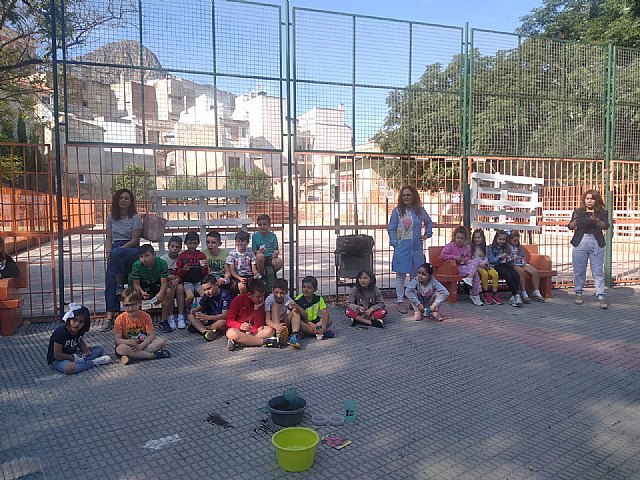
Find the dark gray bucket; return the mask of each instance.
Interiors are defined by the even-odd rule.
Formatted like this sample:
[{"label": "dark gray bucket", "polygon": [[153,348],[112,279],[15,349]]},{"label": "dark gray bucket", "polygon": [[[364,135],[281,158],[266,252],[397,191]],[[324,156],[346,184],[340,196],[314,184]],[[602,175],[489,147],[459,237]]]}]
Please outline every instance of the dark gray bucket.
[{"label": "dark gray bucket", "polygon": [[298,424],[302,421],[307,404],[306,400],[302,397],[298,397],[298,408],[294,409],[289,409],[288,404],[283,396],[277,396],[268,401],[267,405],[271,413],[271,418],[274,423],[281,426],[293,426]]}]

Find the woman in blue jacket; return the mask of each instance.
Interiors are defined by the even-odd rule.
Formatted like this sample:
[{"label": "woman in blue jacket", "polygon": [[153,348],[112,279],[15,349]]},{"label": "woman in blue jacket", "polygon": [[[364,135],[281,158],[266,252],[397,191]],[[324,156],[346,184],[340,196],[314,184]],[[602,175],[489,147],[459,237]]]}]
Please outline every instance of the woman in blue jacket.
[{"label": "woman in blue jacket", "polygon": [[432,222],[430,217],[422,206],[418,192],[414,186],[406,185],[400,188],[397,207],[393,211],[387,228],[391,245],[394,249],[392,264],[392,271],[396,273],[397,310],[401,313],[407,313],[407,307],[404,301],[404,286],[407,273],[412,278],[416,275],[419,266],[425,263],[425,259],[423,241],[432,236]]}]

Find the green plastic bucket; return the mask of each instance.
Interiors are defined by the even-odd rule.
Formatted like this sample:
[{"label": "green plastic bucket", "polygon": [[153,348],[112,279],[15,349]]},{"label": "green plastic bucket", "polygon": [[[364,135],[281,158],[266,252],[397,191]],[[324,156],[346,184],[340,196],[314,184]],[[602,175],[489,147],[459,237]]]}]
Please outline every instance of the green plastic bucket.
[{"label": "green plastic bucket", "polygon": [[314,461],[316,447],[320,439],[317,433],[313,430],[301,427],[291,427],[280,430],[272,436],[272,444],[275,446],[278,465],[285,471],[294,472],[298,472],[306,470],[310,468]]}]

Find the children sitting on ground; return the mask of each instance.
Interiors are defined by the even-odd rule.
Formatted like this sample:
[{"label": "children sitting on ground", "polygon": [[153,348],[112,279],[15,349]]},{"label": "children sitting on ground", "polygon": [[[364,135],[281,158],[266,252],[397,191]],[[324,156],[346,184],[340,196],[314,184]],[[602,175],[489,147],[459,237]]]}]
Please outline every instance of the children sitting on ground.
[{"label": "children sitting on ground", "polygon": [[192,231],[185,234],[185,245],[188,248],[179,254],[177,262],[177,273],[184,285],[185,299],[186,308],[190,309],[193,303],[196,293],[201,296],[203,293],[201,285],[202,279],[209,273],[208,266],[208,262],[205,254],[197,249],[200,242],[198,233]]},{"label": "children sitting on ground", "polygon": [[454,229],[452,241],[442,249],[440,257],[444,260],[454,260],[457,265],[458,274],[465,275],[463,282],[470,286],[470,298],[474,305],[481,306],[483,305],[479,295],[482,290],[480,278],[478,272],[479,260],[472,255],[471,250],[468,244],[468,229],[462,225]]},{"label": "children sitting on ground", "polygon": [[255,254],[250,250],[247,249],[250,237],[248,233],[244,231],[238,231],[235,236],[235,244],[236,248],[231,250],[227,256],[226,263],[229,270],[230,279],[232,284],[232,296],[239,294],[243,294],[247,292],[246,283],[260,273],[257,271]]},{"label": "children sitting on ground", "polygon": [[274,329],[280,345],[285,344],[289,338],[289,332],[299,332],[300,326],[299,316],[296,324],[292,326],[292,320],[293,314],[291,309],[293,301],[288,294],[288,283],[286,279],[282,278],[277,278],[274,283],[271,294],[265,299],[265,306],[266,324]]},{"label": "children sitting on ground", "polygon": [[227,349],[232,352],[236,345],[278,347],[279,345],[278,339],[274,336],[275,330],[265,324],[265,308],[264,304],[266,287],[262,279],[250,279],[246,285],[247,293],[242,294],[233,299],[227,315]]},{"label": "children sitting on ground", "polygon": [[216,231],[211,231],[206,234],[206,244],[207,248],[204,252],[206,258],[208,262],[209,269],[209,273],[215,275],[218,286],[228,285],[228,279],[230,275],[226,266],[226,260],[229,253],[227,249],[220,248],[222,244],[220,233]]},{"label": "children sitting on ground", "polygon": [[272,266],[275,273],[283,268],[283,260],[280,256],[278,240],[275,234],[269,230],[271,221],[270,216],[266,214],[262,214],[257,217],[256,222],[259,230],[252,235],[252,249],[256,256],[256,266],[257,270],[261,275],[265,276],[265,267]]},{"label": "children sitting on ground", "polygon": [[440,307],[449,295],[448,290],[438,281],[433,277],[433,266],[429,263],[425,263],[420,266],[416,277],[411,280],[406,290],[406,294],[415,310],[413,319],[417,321],[423,318],[430,319],[437,321],[443,321],[443,317],[440,312]]},{"label": "children sitting on ground", "polygon": [[185,322],[184,312],[185,306],[185,302],[184,287],[177,273],[177,260],[182,248],[182,239],[178,236],[172,236],[168,242],[168,251],[160,258],[167,263],[169,273],[168,282],[168,286],[166,294],[168,313],[168,326],[172,329],[176,329],[176,318],[173,314],[174,306],[174,299],[177,306],[178,311],[177,320],[177,324],[178,328],[184,328]]},{"label": "children sitting on ground", "polygon": [[[494,303],[502,306],[503,302],[498,293],[498,286],[499,276],[497,271],[489,265],[487,254],[487,248],[485,235],[483,229],[478,229],[473,232],[471,249],[474,256],[478,261],[478,273],[480,277],[484,296],[484,302],[490,305]],[[488,284],[489,277],[491,278],[491,291]]]},{"label": "children sitting on ground", "polygon": [[198,306],[192,309],[189,316],[190,324],[188,328],[189,332],[202,334],[207,341],[211,341],[215,339],[218,333],[226,330],[226,319],[230,307],[231,299],[230,294],[218,286],[216,276],[210,273],[202,282],[202,288],[204,293],[200,298]]},{"label": "children sitting on ground", "polygon": [[533,290],[531,296],[538,301],[542,302],[546,301],[539,290],[540,278],[539,273],[535,267],[526,263],[525,254],[524,250],[520,242],[520,236],[518,232],[511,232],[508,237],[510,250],[510,254],[513,260],[513,265],[520,278],[520,282],[521,298],[524,303],[530,303],[530,299],[526,290],[526,273],[531,275]]},{"label": "children sitting on ground", "polygon": [[305,276],[302,281],[302,293],[295,297],[295,304],[293,305],[292,328],[300,322],[300,332],[293,331],[288,343],[296,349],[300,348],[300,335],[311,336],[316,335],[322,338],[332,338],[336,336],[333,331],[328,328],[332,325],[324,298],[316,294],[318,283],[316,278],[312,276]]},{"label": "children sitting on ground", "polygon": [[162,306],[161,319],[160,324],[164,332],[171,332],[173,328],[168,325],[168,313],[173,310],[173,297],[169,299],[167,293],[169,272],[166,262],[155,255],[155,250],[151,244],[144,244],[139,247],[139,259],[134,262],[129,277],[129,283],[134,289],[140,293],[143,299],[154,305],[159,302]]},{"label": "children sitting on ground", "polygon": [[358,323],[384,329],[384,319],[387,314],[381,291],[376,287],[376,279],[372,271],[366,269],[358,272],[355,285],[349,294],[347,301],[347,307],[346,314],[352,326]]},{"label": "children sitting on ground", "polygon": [[512,259],[509,252],[508,235],[506,231],[499,229],[496,232],[491,245],[488,249],[488,257],[489,263],[498,273],[501,278],[505,279],[508,287],[511,292],[511,296],[509,300],[510,306],[519,307],[523,304],[519,293],[520,279],[518,272],[514,268]]},{"label": "children sitting on ground", "polygon": [[47,361],[52,369],[69,375],[81,372],[95,366],[108,364],[113,361],[111,357],[103,354],[104,350],[102,346],[91,346],[84,340],[83,335],[90,330],[90,313],[87,308],[79,304],[71,303],[68,310],[63,317],[64,324],[58,326],[53,332],[50,337],[47,354]]},{"label": "children sitting on ground", "polygon": [[123,304],[125,311],[116,318],[114,330],[116,353],[119,357],[122,365],[128,365],[131,359],[157,359],[170,357],[170,352],[165,349],[166,339],[156,337],[151,316],[141,310],[142,294],[131,286],[123,293]]}]

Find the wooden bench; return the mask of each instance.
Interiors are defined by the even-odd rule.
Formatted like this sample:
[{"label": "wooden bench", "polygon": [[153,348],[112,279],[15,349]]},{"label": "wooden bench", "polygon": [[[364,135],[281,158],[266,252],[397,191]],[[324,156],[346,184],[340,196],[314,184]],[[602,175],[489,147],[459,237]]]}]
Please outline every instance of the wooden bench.
[{"label": "wooden bench", "polygon": [[[457,263],[453,260],[444,260],[440,258],[443,246],[431,246],[429,249],[429,261],[434,269],[434,276],[449,292],[449,296],[447,300],[451,303],[457,303],[458,284],[465,276],[457,273]],[[557,271],[552,269],[551,257],[538,254],[538,249],[537,245],[523,245],[525,252],[525,258],[527,262],[538,270],[540,277],[540,291],[544,298],[550,298],[552,295],[552,277],[557,275]],[[527,290],[532,290],[531,277],[527,274]],[[501,284],[505,282],[501,279]]]},{"label": "wooden bench", "polygon": [[23,323],[23,317],[22,310],[24,301],[18,289],[27,288],[28,266],[26,262],[15,262],[20,272],[20,276],[15,278],[6,278],[0,279],[0,335],[5,336],[13,335]]},{"label": "wooden bench", "polygon": [[[206,231],[215,228],[237,228],[245,230],[252,222],[248,215],[247,199],[251,195],[251,191],[247,189],[232,189],[228,190],[149,190],[149,196],[155,200],[155,212],[167,220],[165,238],[160,242],[159,249],[160,254],[165,253],[166,243],[172,234],[181,231],[198,229],[200,233],[200,241],[202,246],[206,245]],[[225,214],[237,212],[237,217],[227,218],[219,218],[220,213]],[[220,203],[219,199],[237,199],[237,202],[231,203],[227,201]]]}]

